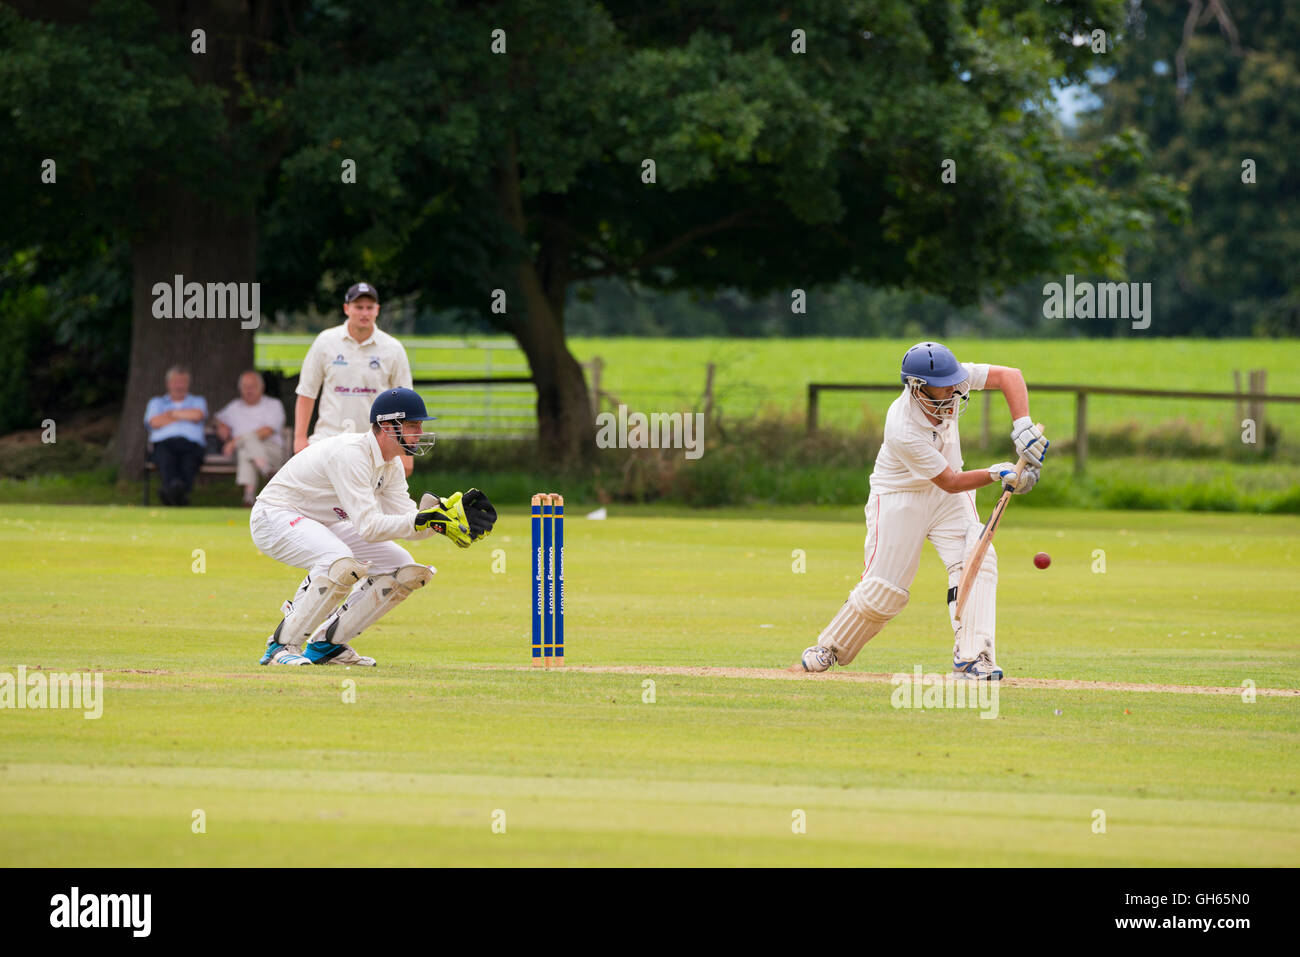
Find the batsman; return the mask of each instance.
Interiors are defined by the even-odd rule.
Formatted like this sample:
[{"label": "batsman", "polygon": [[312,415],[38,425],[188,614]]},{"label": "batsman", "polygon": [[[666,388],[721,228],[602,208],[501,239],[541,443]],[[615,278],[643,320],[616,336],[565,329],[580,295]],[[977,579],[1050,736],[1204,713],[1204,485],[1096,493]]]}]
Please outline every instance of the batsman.
[{"label": "batsman", "polygon": [[[957,586],[983,532],[975,504],[974,489],[1000,481],[1005,491],[1024,495],[1036,485],[1049,444],[1029,414],[1028,389],[1019,369],[997,365],[960,363],[949,349],[936,342],[922,342],[906,351],[901,364],[902,393],[888,408],[882,444],[869,480],[870,488],[866,509],[865,569],[843,606],[802,658],[804,670],[816,672],[851,663],[865,644],[908,604],[924,541],[932,542],[948,572],[948,606],[954,632],[953,671],[960,678],[999,681],[1004,675],[997,663],[995,646],[997,565],[996,551],[989,545],[957,618]],[[964,471],[957,423],[973,390],[1000,389],[1013,419],[1011,436],[1024,467],[1003,461],[984,469]]]},{"label": "batsman", "polygon": [[295,595],[281,606],[283,618],[267,642],[260,664],[292,665],[325,664],[376,666],[375,658],[360,655],[348,644],[368,627],[432,579],[436,569],[416,562],[394,539],[421,539],[440,533],[463,549],[490,533],[498,515],[484,494],[476,489],[442,498],[426,493],[418,505],[410,498],[400,455],[423,456],[434,443],[434,433],[423,431],[423,423],[431,419],[420,396],[409,388],[394,388],[380,394],[370,407],[370,431],[335,435],[311,444],[288,461],[258,495],[249,519],[253,542],[261,552],[283,563],[308,570]]}]

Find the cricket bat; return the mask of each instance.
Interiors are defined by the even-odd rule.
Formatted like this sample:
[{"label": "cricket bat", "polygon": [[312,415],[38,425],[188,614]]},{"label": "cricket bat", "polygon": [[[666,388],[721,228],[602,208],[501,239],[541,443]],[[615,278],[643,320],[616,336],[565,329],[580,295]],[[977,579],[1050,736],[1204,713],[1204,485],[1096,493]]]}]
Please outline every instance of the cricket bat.
[{"label": "cricket bat", "polygon": [[[1006,490],[999,499],[974,548],[963,569],[962,575],[958,583],[954,619],[960,621],[963,609],[969,594],[970,588],[981,567],[988,548],[995,534],[1001,518],[1013,494],[1010,490]],[[1028,460],[1022,455],[1016,465],[1015,473],[1018,477]],[[1042,425],[1038,423],[1038,428],[1042,430]]]}]

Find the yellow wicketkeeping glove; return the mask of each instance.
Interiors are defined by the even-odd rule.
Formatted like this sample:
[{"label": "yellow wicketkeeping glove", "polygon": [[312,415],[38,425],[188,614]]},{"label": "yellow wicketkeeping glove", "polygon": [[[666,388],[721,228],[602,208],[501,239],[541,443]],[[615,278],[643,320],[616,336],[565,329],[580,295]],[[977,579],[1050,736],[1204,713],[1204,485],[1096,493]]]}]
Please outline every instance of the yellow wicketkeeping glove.
[{"label": "yellow wicketkeeping glove", "polygon": [[462,493],[457,492],[443,500],[427,493],[420,501],[421,507],[414,518],[414,526],[416,530],[432,529],[436,533],[444,535],[459,547],[468,548],[472,541],[469,522],[461,502]]}]

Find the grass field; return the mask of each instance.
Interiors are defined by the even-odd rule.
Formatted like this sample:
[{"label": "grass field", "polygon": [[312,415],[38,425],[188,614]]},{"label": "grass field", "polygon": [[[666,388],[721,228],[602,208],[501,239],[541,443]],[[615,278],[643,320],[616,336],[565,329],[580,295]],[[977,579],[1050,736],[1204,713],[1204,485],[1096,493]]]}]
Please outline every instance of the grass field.
[{"label": "grass field", "polygon": [[[803,415],[808,381],[890,383],[898,381],[899,361],[913,340],[889,339],[693,339],[573,338],[568,343],[578,360],[603,359],[602,388],[633,408],[649,410],[696,407],[704,387],[707,363],[715,363],[715,401],[723,414],[740,418],[764,409]],[[1031,384],[1084,384],[1172,390],[1233,391],[1233,370],[1241,370],[1244,389],[1248,369],[1266,368],[1270,393],[1300,395],[1300,340],[1207,340],[1138,337],[1106,340],[954,339],[946,342],[962,360],[1019,366]],[[1216,432],[1236,429],[1232,401],[1141,399],[1095,396],[1089,399],[1089,428],[1100,429],[1135,420],[1160,421],[1182,418]],[[892,396],[882,393],[824,394],[820,419],[825,425],[858,426],[866,422],[881,422]],[[483,374],[485,352],[411,347],[409,353],[417,378]],[[1074,427],[1074,396],[1041,394],[1033,399],[1033,413],[1057,435],[1071,435]],[[258,363],[297,371],[306,346],[278,344],[274,335],[258,336]],[[1300,404],[1274,404],[1266,409],[1267,420],[1280,427],[1287,444],[1300,447]],[[522,353],[492,351],[493,369],[512,368],[527,374]],[[968,436],[982,427],[983,403],[974,400],[963,428]],[[999,431],[1007,411],[999,398],[991,411]]]},{"label": "grass field", "polygon": [[[785,675],[857,579],[863,533],[860,510],[814,510],[809,521],[769,520],[758,510],[615,509],[609,521],[570,521],[566,566],[570,670],[543,674],[527,669],[528,532],[522,511],[508,511],[489,540],[460,553],[441,540],[411,544],[416,557],[439,567],[437,579],[355,643],[380,669],[260,669],[254,662],[299,574],[254,553],[243,511],[7,506],[0,520],[6,632],[0,644],[0,670],[104,671],[103,718],[56,710],[0,710],[0,860],[19,865],[518,865],[523,864],[1292,865],[1300,854],[1300,695],[1188,692],[1187,687],[1300,689],[1295,581],[1300,564],[1300,517],[1013,509],[999,533],[999,659],[1010,677],[1050,680],[1002,687],[996,720],[970,710],[895,710],[890,685],[870,674],[945,670],[951,647],[939,561],[927,550],[909,607],[841,675]],[[1054,557],[1044,572],[1029,561],[1041,549]],[[206,833],[192,833],[194,811],[204,811]],[[806,573],[794,571],[795,549],[806,553]],[[806,814],[806,834],[791,831],[798,811]],[[1105,813],[1106,833],[1092,830],[1097,810]],[[1139,683],[1145,691],[1085,682]]]}]

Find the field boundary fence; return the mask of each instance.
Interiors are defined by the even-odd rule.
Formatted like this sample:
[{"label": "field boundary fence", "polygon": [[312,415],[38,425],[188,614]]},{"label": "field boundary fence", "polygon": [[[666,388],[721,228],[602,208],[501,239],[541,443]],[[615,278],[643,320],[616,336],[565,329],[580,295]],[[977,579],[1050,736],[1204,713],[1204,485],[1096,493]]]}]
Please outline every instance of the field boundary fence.
[{"label": "field boundary fence", "polygon": [[[422,356],[430,352],[437,354],[433,360],[421,358],[411,362],[413,386],[424,398],[437,418],[435,431],[446,438],[524,440],[536,437],[536,395],[532,375],[516,343],[507,340],[403,337],[402,342],[409,355]],[[266,343],[280,349],[295,349],[293,356],[258,355],[257,368],[283,372],[297,371],[315,335],[276,335]],[[598,391],[600,359],[582,365]]]},{"label": "field boundary fence", "polygon": [[[1144,398],[1233,401],[1240,417],[1241,403],[1246,402],[1261,442],[1264,434],[1266,405],[1270,403],[1300,403],[1300,395],[1272,394],[1260,392],[1235,392],[1166,390],[1074,384],[1033,384],[1030,389],[1035,393],[1072,393],[1075,397],[1073,446],[1075,474],[1083,475],[1086,471],[1088,452],[1088,399],[1090,395]],[[806,428],[810,435],[818,430],[820,395],[830,392],[900,392],[900,383],[844,383],[810,382],[807,387]],[[987,447],[990,442],[990,404],[993,392],[987,389],[983,394],[984,410],[982,443]],[[1252,376],[1252,384],[1263,381]]]}]

